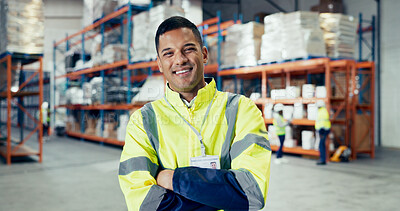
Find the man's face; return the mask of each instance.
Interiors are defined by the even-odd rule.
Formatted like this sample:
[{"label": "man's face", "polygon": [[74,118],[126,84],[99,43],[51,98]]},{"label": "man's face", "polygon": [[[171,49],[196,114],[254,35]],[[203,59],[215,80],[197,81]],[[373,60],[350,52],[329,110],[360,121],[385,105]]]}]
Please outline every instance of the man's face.
[{"label": "man's face", "polygon": [[157,60],[160,71],[162,72],[169,83],[171,89],[178,92],[190,92],[197,91],[199,86],[204,80],[204,65],[207,61],[208,57],[207,49],[199,44],[190,28],[180,28],[178,29],[172,30],[165,33],[159,37],[158,59]]}]

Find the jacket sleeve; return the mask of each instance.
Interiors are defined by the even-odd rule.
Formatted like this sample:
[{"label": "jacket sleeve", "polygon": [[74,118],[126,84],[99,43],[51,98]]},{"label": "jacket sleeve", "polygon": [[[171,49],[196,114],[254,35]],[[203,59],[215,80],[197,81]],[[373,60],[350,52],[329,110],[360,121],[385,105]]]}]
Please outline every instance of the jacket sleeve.
[{"label": "jacket sleeve", "polygon": [[269,143],[267,139],[267,132],[265,128],[265,124],[260,111],[250,99],[241,96],[239,103],[236,120],[235,132],[230,151],[230,168],[220,170],[191,167],[179,168],[175,169],[173,180],[173,188],[175,192],[189,199],[215,208],[227,210],[257,210],[264,207],[268,186],[270,170],[270,164],[271,152]]},{"label": "jacket sleeve", "polygon": [[154,149],[151,145],[146,132],[143,126],[143,119],[140,110],[138,110],[131,116],[127,126],[127,129],[124,148],[121,155],[119,173],[119,182],[127,204],[128,210],[215,210],[215,209],[185,198],[171,191],[169,191],[157,185],[155,180],[159,167],[158,157]]}]

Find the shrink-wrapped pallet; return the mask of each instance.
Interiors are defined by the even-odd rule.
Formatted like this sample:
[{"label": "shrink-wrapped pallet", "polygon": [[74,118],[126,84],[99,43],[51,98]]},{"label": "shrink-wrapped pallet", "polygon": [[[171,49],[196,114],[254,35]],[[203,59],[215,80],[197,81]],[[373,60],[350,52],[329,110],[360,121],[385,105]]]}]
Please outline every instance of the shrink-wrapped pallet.
[{"label": "shrink-wrapped pallet", "polygon": [[321,57],[326,56],[325,43],[324,44],[323,33],[319,27],[318,13],[312,12],[300,11],[286,14],[282,13],[278,13],[267,16],[264,18],[265,28],[265,33],[262,39],[261,57],[259,63],[279,62],[284,60],[313,57]]},{"label": "shrink-wrapped pallet", "polygon": [[278,62],[282,60],[282,48],[283,44],[282,35],[282,27],[283,23],[282,21],[282,17],[285,13],[275,13],[264,18],[264,35],[262,35],[262,41],[260,53],[260,63]]},{"label": "shrink-wrapped pallet", "polygon": [[358,19],[351,16],[341,14],[331,13],[320,13],[320,26],[324,32],[324,37],[326,45],[328,57],[335,58],[354,58],[355,45],[357,37],[357,29]]},{"label": "shrink-wrapped pallet", "polygon": [[0,54],[8,51],[8,52],[28,54],[43,54],[44,36],[44,21],[43,2],[40,0],[0,0]]},{"label": "shrink-wrapped pallet", "polygon": [[247,66],[256,66],[258,61],[260,57],[261,37],[264,32],[264,28],[262,24],[254,22],[250,22],[245,24],[238,24],[234,25],[229,28],[227,33],[226,40],[223,47],[223,55],[222,68],[236,67]]},{"label": "shrink-wrapped pallet", "polygon": [[304,58],[311,56],[326,56],[325,43],[324,44],[323,33],[319,26],[319,22],[318,13],[314,12],[298,11],[296,12],[288,13],[282,16],[282,20],[283,24],[282,31],[283,46],[282,51],[282,58],[285,60],[289,59]]}]

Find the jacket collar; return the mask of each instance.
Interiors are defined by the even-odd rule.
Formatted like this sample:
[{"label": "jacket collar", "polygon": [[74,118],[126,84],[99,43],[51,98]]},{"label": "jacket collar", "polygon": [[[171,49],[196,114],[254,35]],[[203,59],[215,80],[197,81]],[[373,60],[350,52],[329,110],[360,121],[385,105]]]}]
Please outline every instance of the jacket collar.
[{"label": "jacket collar", "polygon": [[[194,109],[198,108],[204,104],[206,104],[210,102],[214,96],[214,94],[216,91],[216,84],[213,78],[205,78],[205,80],[208,84],[204,87],[199,90],[195,99],[194,98],[194,103],[192,107]],[[166,97],[169,102],[175,107],[182,107],[182,106],[187,108],[185,104],[183,102],[181,98],[179,93],[172,90],[169,86],[168,82],[167,81],[166,88]]]}]

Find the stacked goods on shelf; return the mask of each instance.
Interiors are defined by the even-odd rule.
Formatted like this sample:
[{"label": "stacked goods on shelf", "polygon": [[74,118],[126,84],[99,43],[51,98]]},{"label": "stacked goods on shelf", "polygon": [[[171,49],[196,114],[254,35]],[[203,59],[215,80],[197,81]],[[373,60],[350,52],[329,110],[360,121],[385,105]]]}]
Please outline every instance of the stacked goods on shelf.
[{"label": "stacked goods on shelf", "polygon": [[223,58],[221,67],[224,68],[238,67],[247,66],[256,66],[258,61],[260,57],[261,37],[264,32],[264,28],[262,24],[255,22],[250,22],[245,24],[236,24],[228,28],[227,31],[226,39],[223,46]]},{"label": "stacked goods on shelf", "polygon": [[83,15],[82,21],[83,27],[85,27],[92,24],[97,20],[98,20],[104,16],[105,16],[112,13],[118,6],[118,1],[116,0],[84,0]]},{"label": "stacked goods on shelf", "polygon": [[[104,33],[104,48],[102,54],[101,47],[102,43],[101,39],[101,35],[98,35],[93,39],[91,47],[91,61],[94,67],[105,64],[107,64],[127,59],[127,44],[126,40],[121,40],[121,29],[120,27],[114,29]],[[124,29],[122,31],[125,31],[126,25],[123,25]]]},{"label": "stacked goods on shelf", "polygon": [[146,6],[150,4],[151,2],[151,0],[118,0],[118,6],[120,7],[129,3],[129,2],[134,5],[142,6]]},{"label": "stacked goods on shelf", "polygon": [[269,15],[264,18],[264,33],[262,36],[262,43],[260,55],[260,63],[264,63],[277,62],[282,61],[282,51],[283,47],[282,30],[282,24],[283,26],[282,19],[283,13],[274,13],[276,14]]},{"label": "stacked goods on shelf", "polygon": [[143,102],[154,101],[163,98],[165,92],[164,89],[165,84],[164,79],[164,77],[160,75],[156,76],[148,76],[145,82],[138,93],[132,98],[131,103],[139,102]]},{"label": "stacked goods on shelf", "polygon": [[133,44],[133,49],[131,49],[132,58],[130,62],[137,62],[141,61],[156,60],[157,54],[155,47],[155,37],[156,31],[159,25],[166,19],[173,16],[184,16],[184,12],[182,8],[166,5],[168,4],[164,4],[151,8],[148,12],[146,11],[142,12],[134,16],[134,23],[132,36]]},{"label": "stacked goods on shelf", "polygon": [[326,56],[325,44],[322,31],[319,27],[318,13],[312,12],[300,11],[286,14],[282,13],[278,13],[267,16],[264,19],[265,29],[265,33],[262,38],[261,57],[259,63],[279,62],[283,60],[312,57],[322,57]]},{"label": "stacked goods on shelf", "polygon": [[129,116],[127,115],[120,115],[119,118],[119,125],[117,129],[117,140],[122,141],[124,141],[125,140],[126,130],[127,125],[129,120]]},{"label": "stacked goods on shelf", "polygon": [[147,58],[148,46],[150,41],[149,38],[149,30],[148,26],[149,22],[149,14],[146,10],[134,16],[132,38],[132,42],[133,48],[130,49],[132,57],[131,56],[131,61],[134,62],[149,60]]},{"label": "stacked goods on shelf", "polygon": [[283,42],[282,57],[284,60],[289,59],[302,58],[306,58],[310,56],[322,57],[326,56],[325,44],[323,37],[323,33],[319,26],[318,12],[311,12],[300,11],[296,12],[288,13],[282,16],[283,28],[282,26],[283,36],[282,35]]},{"label": "stacked goods on shelf", "polygon": [[104,48],[102,57],[103,62],[108,63],[113,63],[119,61],[128,59],[127,58],[127,48],[128,48],[126,44],[109,44]]},{"label": "stacked goods on shelf", "polygon": [[71,87],[66,90],[66,100],[67,104],[80,105],[85,104],[84,96],[83,91],[81,88],[77,87]]},{"label": "stacked goods on shelf", "polygon": [[328,57],[335,58],[348,58],[353,59],[354,57],[355,45],[357,37],[357,26],[358,20],[354,17],[341,14],[333,13],[320,13],[320,26],[324,31],[324,37],[326,45]]},{"label": "stacked goods on shelf", "polygon": [[41,0],[0,0],[0,54],[8,51],[8,52],[28,54],[43,54],[44,38],[44,17],[43,4]]},{"label": "stacked goods on shelf", "polygon": [[218,62],[218,37],[216,36],[207,36],[205,40],[206,44],[207,44],[208,56],[208,63],[206,64],[217,64]]}]

